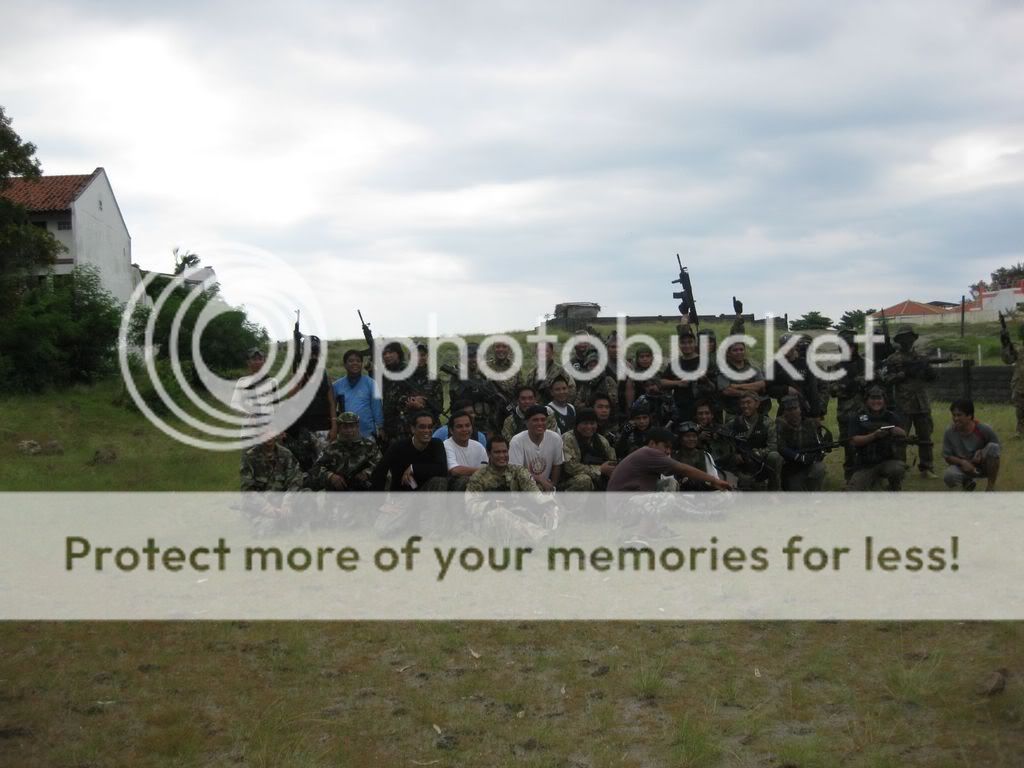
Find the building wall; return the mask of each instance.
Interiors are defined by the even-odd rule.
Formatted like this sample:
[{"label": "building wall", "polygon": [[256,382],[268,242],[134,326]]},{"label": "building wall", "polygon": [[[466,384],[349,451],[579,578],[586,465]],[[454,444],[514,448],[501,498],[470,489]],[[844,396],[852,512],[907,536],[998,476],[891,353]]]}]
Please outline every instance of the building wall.
[{"label": "building wall", "polygon": [[103,286],[119,301],[126,302],[130,296],[134,286],[131,262],[131,239],[122,219],[111,187],[105,173],[101,172],[87,187],[72,205],[72,229],[76,265],[92,264],[99,269]]},{"label": "building wall", "polygon": [[[915,325],[930,325],[951,324],[956,325],[960,324],[961,314],[958,309],[938,314],[886,317],[888,323],[907,323]],[[998,310],[986,307],[985,309],[965,312],[965,323],[984,322],[993,322],[998,320]],[[876,320],[876,324],[880,322],[880,318]]]},{"label": "building wall", "polygon": [[61,222],[71,222],[70,213],[64,212],[34,212],[29,215],[33,223],[43,222],[46,226],[47,231],[69,250],[64,253],[60,254],[52,270],[54,274],[61,275],[70,273],[75,264],[75,252],[74,233],[73,229],[60,229]]}]

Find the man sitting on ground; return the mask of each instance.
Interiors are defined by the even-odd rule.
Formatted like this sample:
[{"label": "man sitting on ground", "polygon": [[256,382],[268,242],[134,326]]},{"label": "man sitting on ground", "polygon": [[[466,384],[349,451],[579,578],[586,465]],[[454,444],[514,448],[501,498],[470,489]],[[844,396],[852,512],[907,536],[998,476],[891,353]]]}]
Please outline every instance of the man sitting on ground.
[{"label": "man sitting on ground", "polygon": [[597,433],[597,416],[593,409],[583,408],[578,411],[574,429],[563,436],[564,463],[563,472],[565,479],[563,490],[581,491],[604,490],[615,466],[615,452],[605,439]]},{"label": "man sitting on ground", "polygon": [[968,399],[957,399],[951,405],[952,425],[945,431],[943,442],[943,456],[948,466],[943,477],[945,484],[951,488],[961,487],[966,491],[974,490],[977,478],[986,478],[986,491],[994,491],[1000,465],[1000,445],[998,437],[991,427],[976,420],[974,413],[974,403]]},{"label": "man sitting on ground", "polygon": [[526,430],[515,435],[509,443],[510,463],[526,467],[542,490],[549,492],[554,490],[558,483],[564,459],[562,438],[557,432],[547,428],[547,421],[550,415],[544,406],[534,404],[526,410]]},{"label": "man sitting on ground", "polygon": [[451,436],[444,441],[449,477],[449,490],[464,490],[470,478],[483,466],[488,462],[487,453],[482,444],[469,438],[473,430],[473,421],[468,413],[455,413],[449,421]]},{"label": "man sitting on ground", "polygon": [[855,470],[848,481],[847,490],[856,491],[870,491],[883,479],[887,480],[890,491],[900,491],[906,470],[906,464],[898,454],[898,447],[894,444],[899,440],[905,440],[907,436],[897,415],[886,407],[885,390],[876,385],[868,389],[865,399],[865,409],[850,419],[847,432],[855,452]]},{"label": "man sitting on ground", "polygon": [[[440,440],[432,438],[434,426],[433,416],[429,412],[419,411],[410,416],[411,423],[410,436],[393,442],[371,476],[371,487],[375,490],[407,491],[422,490],[435,491],[447,489],[448,466],[444,446]],[[385,488],[386,478],[390,471],[390,483]]]}]

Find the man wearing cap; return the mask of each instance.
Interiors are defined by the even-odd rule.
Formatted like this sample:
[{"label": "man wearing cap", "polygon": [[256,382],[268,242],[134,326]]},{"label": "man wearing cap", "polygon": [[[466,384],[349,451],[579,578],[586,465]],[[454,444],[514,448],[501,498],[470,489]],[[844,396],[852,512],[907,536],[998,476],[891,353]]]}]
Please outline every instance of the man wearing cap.
[{"label": "man wearing cap", "polygon": [[341,407],[357,416],[361,437],[369,437],[382,436],[384,424],[382,402],[373,379],[363,373],[363,354],[361,350],[349,349],[344,354],[343,359],[346,375],[335,381],[333,387],[336,399]]},{"label": "man wearing cap", "polygon": [[851,359],[840,361],[835,368],[843,372],[842,378],[832,383],[832,393],[837,399],[837,419],[840,441],[844,446],[844,480],[848,481],[854,472],[855,460],[855,451],[850,443],[848,430],[851,418],[857,415],[863,407],[865,380],[865,362],[859,353],[859,349],[855,342],[855,330],[851,328],[843,328],[838,332],[839,337],[847,343],[851,351]]},{"label": "man wearing cap", "polygon": [[347,491],[365,491],[370,489],[370,478],[383,457],[376,440],[361,435],[360,418],[355,412],[347,411],[338,416],[338,438],[327,446],[309,473],[308,484],[313,490]]},{"label": "man wearing cap", "polygon": [[449,478],[449,490],[464,491],[469,479],[488,462],[487,452],[481,443],[471,438],[474,429],[472,417],[467,412],[454,413],[449,421],[450,436],[444,442]]},{"label": "man wearing cap", "polygon": [[646,446],[648,441],[647,433],[651,428],[651,421],[650,408],[645,401],[634,402],[630,409],[630,420],[623,429],[615,448],[617,456],[621,459],[641,447]]},{"label": "man wearing cap", "polygon": [[873,384],[866,392],[864,409],[850,420],[847,432],[851,443],[855,450],[855,470],[847,484],[847,491],[872,491],[882,480],[886,480],[890,491],[900,491],[906,470],[899,441],[906,439],[906,433],[902,427],[900,417],[887,407],[884,388]]},{"label": "man wearing cap", "polygon": [[242,437],[248,437],[257,433],[259,429],[267,425],[273,417],[278,383],[274,378],[261,374],[265,361],[264,353],[256,346],[247,351],[247,363],[249,374],[239,379],[232,394],[231,407],[248,415],[250,423],[242,428]]},{"label": "man wearing cap", "polygon": [[[1024,439],[1024,353],[1017,350],[1007,333],[1001,340],[1002,344],[1001,355],[1005,365],[1015,365],[1011,381],[1011,401],[1015,407],[1016,417],[1016,426],[1015,439]],[[1024,343],[1024,323],[1018,328],[1020,338]]]},{"label": "man wearing cap", "polygon": [[781,472],[781,483],[783,491],[819,491],[823,489],[826,472],[824,462],[825,453],[832,449],[821,447],[833,443],[832,435],[821,425],[818,419],[803,417],[800,398],[788,395],[781,400],[782,413],[776,422],[778,451],[784,461]]},{"label": "man wearing cap", "polygon": [[736,442],[737,450],[735,464],[740,488],[744,490],[760,489],[764,483],[769,491],[777,491],[781,489],[782,458],[777,449],[777,432],[772,418],[760,410],[760,397],[756,392],[747,390],[741,395],[739,401],[739,413],[729,422],[728,427]]},{"label": "man wearing cap", "polygon": [[559,480],[564,459],[562,437],[556,432],[546,427],[551,415],[544,406],[535,404],[526,409],[526,430],[515,435],[509,442],[510,463],[526,467],[542,490],[549,492],[555,490]]},{"label": "man wearing cap", "polygon": [[[679,462],[696,468],[715,477],[725,479],[724,472],[717,465],[713,457],[700,445],[700,428],[696,422],[690,421],[684,421],[677,426],[679,446],[672,456]],[[703,482],[695,482],[687,480],[679,488],[683,491],[705,491],[712,490],[708,484]]]},{"label": "man wearing cap", "polygon": [[[513,437],[527,429],[527,411],[537,404],[537,392],[531,385],[520,385],[516,391],[516,406],[512,413],[506,418],[502,426],[501,433],[511,444]],[[550,410],[545,408],[545,412],[548,414],[547,429],[557,432],[557,424],[554,415]]]},{"label": "man wearing cap", "polygon": [[881,371],[884,383],[893,388],[895,408],[905,420],[908,434],[912,429],[918,441],[919,471],[923,479],[936,479],[933,470],[933,449],[932,436],[934,427],[927,387],[928,382],[935,380],[936,375],[924,356],[912,349],[918,337],[910,325],[900,325],[894,337],[898,349],[884,361]]},{"label": "man wearing cap", "polygon": [[952,424],[945,432],[943,442],[943,456],[947,466],[943,479],[946,485],[951,488],[960,487],[967,491],[973,491],[979,478],[986,478],[986,491],[994,491],[1000,466],[1000,443],[997,435],[989,425],[981,423],[975,418],[973,401],[966,399],[957,399],[950,405]]},{"label": "man wearing cap", "polygon": [[562,436],[564,457],[563,472],[563,489],[573,491],[604,490],[616,463],[616,454],[605,438],[597,434],[597,416],[592,408],[581,408],[576,415],[576,422],[573,430]]}]

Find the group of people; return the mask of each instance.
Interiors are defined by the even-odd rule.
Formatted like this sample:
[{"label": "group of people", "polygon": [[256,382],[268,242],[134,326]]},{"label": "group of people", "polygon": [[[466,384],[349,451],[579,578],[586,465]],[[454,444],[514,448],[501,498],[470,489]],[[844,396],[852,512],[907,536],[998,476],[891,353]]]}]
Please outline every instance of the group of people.
[{"label": "group of people", "polygon": [[[917,468],[923,479],[935,479],[931,407],[926,384],[935,376],[927,358],[913,348],[918,337],[908,325],[897,329],[892,350],[883,350],[875,377],[869,379],[851,331],[844,333],[853,351],[838,382],[816,379],[806,363],[807,338],[780,337],[795,376],[784,366],[765,372],[750,362],[744,342],[731,343],[724,357],[730,372],[717,368],[715,333],[679,325],[677,360],[646,380],[640,377],[654,362],[651,349],[638,345],[624,371],[616,370],[616,338],[608,338],[608,366],[595,376],[600,355],[588,342],[576,346],[566,367],[556,361],[554,345],[540,344],[537,357],[547,362],[503,380],[490,379],[479,369],[476,345],[468,346],[468,375],[448,379],[446,400],[443,382],[428,375],[425,344],[418,348],[419,361],[411,377],[401,380],[384,377],[383,392],[378,392],[361,349],[344,352],[345,375],[332,383],[325,377],[312,404],[281,439],[269,439],[243,453],[241,469],[242,490],[412,491],[425,490],[649,491],[672,488],[687,491],[723,490],[818,491],[825,487],[825,454],[842,449],[844,486],[847,490],[900,489],[908,469],[907,445],[917,446]],[[958,399],[951,406],[952,422],[943,439],[944,480],[948,486],[973,490],[981,478],[992,491],[998,478],[1000,446],[993,429],[976,421],[973,402]],[[487,363],[491,371],[506,371],[515,364],[509,346],[495,343]],[[383,347],[381,360],[391,370],[405,369],[404,348],[394,342]],[[838,439],[823,426],[831,398],[836,398]],[[250,370],[256,376],[263,360],[260,350],[250,351]],[[1018,403],[1018,437],[1024,426],[1024,406]],[[701,371],[700,377],[680,377],[676,371]],[[732,334],[743,333],[738,317]]]}]

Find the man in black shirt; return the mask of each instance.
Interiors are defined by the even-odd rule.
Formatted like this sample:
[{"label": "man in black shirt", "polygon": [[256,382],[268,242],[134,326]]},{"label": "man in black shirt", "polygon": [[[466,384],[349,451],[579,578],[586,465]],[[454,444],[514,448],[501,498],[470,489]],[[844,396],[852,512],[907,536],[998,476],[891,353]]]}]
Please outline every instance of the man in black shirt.
[{"label": "man in black shirt", "polygon": [[851,444],[856,451],[855,466],[856,470],[848,482],[847,489],[854,491],[869,491],[883,479],[887,480],[890,491],[900,491],[907,466],[901,456],[900,448],[896,444],[897,439],[906,439],[906,434],[897,415],[886,407],[885,391],[879,386],[872,386],[867,390],[864,410],[850,419],[847,429]]},{"label": "man in black shirt", "polygon": [[[411,436],[392,442],[382,460],[375,469],[371,479],[372,490],[410,491],[415,490],[446,490],[448,469],[446,455],[442,441],[432,437],[434,421],[430,413],[421,410],[411,416]],[[384,485],[390,472],[390,483]]]}]

